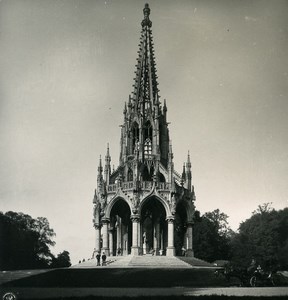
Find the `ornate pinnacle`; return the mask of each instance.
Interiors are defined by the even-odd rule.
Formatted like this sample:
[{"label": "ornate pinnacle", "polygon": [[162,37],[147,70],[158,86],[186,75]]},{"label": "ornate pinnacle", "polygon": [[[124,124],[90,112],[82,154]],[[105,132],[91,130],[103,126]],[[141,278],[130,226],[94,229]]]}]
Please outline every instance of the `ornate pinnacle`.
[{"label": "ornate pinnacle", "polygon": [[97,193],[95,188],[95,190],[93,200],[94,205],[96,202],[97,204]]},{"label": "ornate pinnacle", "polygon": [[164,99],[163,111],[166,113],[167,112],[166,99]]},{"label": "ornate pinnacle", "polygon": [[98,170],[99,175],[101,175],[103,170],[102,166],[102,162],[101,155],[100,156]]},{"label": "ornate pinnacle", "polygon": [[188,150],[187,162],[187,166],[191,168],[191,162],[190,157],[190,153]]},{"label": "ornate pinnacle", "polygon": [[105,158],[105,171],[107,171],[107,170],[108,165],[110,170],[110,164],[111,158],[109,148],[109,142],[107,145],[107,152]]},{"label": "ornate pinnacle", "polygon": [[129,108],[133,107],[132,106],[131,100],[131,96],[129,94],[128,107]]},{"label": "ornate pinnacle", "polygon": [[143,10],[144,18],[141,24],[143,28],[145,26],[152,27],[152,23],[149,19],[150,11],[149,5],[150,4],[146,3],[144,8]]},{"label": "ornate pinnacle", "polygon": [[185,163],[183,163],[183,167],[182,178],[183,181],[186,181],[186,174]]},{"label": "ornate pinnacle", "polygon": [[106,158],[110,157],[109,147],[109,143],[107,143],[107,151]]}]

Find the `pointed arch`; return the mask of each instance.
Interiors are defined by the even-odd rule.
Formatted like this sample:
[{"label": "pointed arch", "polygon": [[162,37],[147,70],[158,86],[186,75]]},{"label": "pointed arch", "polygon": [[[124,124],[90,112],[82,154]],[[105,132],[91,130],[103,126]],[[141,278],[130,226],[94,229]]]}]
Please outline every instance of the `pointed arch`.
[{"label": "pointed arch", "polygon": [[129,211],[131,215],[132,209],[132,208],[130,204],[130,201],[127,201],[124,197],[120,196],[118,196],[114,198],[108,203],[106,210],[105,216],[106,218],[110,218],[111,211],[113,207],[116,203],[117,201],[122,200],[128,205],[130,211]]},{"label": "pointed arch", "polygon": [[167,201],[166,201],[160,197],[154,194],[150,195],[149,195],[140,202],[139,209],[139,213],[140,215],[145,204],[146,203],[150,200],[148,199],[154,198],[162,204],[165,210],[166,216],[172,215],[171,214],[170,209],[168,204]]},{"label": "pointed arch", "polygon": [[110,255],[115,255],[120,250],[123,255],[127,255],[131,253],[132,241],[132,232],[131,211],[131,207],[125,199],[121,197],[118,197],[114,199],[109,208],[109,212],[107,212],[110,221],[109,232],[109,251]]}]

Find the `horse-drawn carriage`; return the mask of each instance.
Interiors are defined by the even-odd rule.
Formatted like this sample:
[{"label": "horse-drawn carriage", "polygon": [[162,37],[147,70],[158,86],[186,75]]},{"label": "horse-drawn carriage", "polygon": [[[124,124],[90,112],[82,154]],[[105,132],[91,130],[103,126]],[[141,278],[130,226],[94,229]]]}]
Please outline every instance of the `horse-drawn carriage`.
[{"label": "horse-drawn carriage", "polygon": [[231,282],[233,278],[235,279],[236,278],[241,286],[247,287],[248,286],[254,287],[263,286],[275,286],[275,282],[274,277],[275,277],[275,273],[271,271],[264,271],[259,265],[256,269],[252,270],[247,269],[227,263],[227,264],[222,267],[221,267],[214,271],[215,276],[224,276],[227,281]]}]

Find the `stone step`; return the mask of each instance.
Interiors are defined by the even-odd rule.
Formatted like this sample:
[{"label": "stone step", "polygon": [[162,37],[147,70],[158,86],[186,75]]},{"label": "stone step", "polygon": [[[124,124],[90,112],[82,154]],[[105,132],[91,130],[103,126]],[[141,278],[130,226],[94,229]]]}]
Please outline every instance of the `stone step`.
[{"label": "stone step", "polygon": [[176,257],[158,256],[148,256],[142,255],[144,256],[138,256],[132,257],[132,258],[129,264],[130,267],[153,267],[158,268],[156,267],[165,268],[169,268],[173,267],[180,268],[191,268],[191,265],[190,265],[185,262],[180,260]]},{"label": "stone step", "polygon": [[[106,265],[104,266],[97,266],[97,262],[96,259],[91,259],[76,265],[71,266],[71,268],[90,268],[115,267],[124,267],[128,266],[129,263],[132,257],[133,256],[127,255],[129,256],[108,256],[106,260]],[[102,264],[102,261],[99,262]]]},{"label": "stone step", "polygon": [[73,266],[70,268],[138,268],[136,267],[143,268],[147,267],[152,268],[176,268],[207,267],[211,267],[212,265],[206,262],[196,258],[190,257],[178,257],[180,258],[174,256],[170,257],[166,256],[153,256],[149,255],[137,256],[128,255],[126,256],[107,256],[106,266],[97,266],[96,259],[92,259]]}]

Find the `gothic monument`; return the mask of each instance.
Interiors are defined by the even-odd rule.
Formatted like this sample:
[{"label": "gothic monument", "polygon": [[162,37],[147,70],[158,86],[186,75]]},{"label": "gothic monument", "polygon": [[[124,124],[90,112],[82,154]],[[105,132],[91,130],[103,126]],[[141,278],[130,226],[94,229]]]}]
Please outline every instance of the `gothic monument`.
[{"label": "gothic monument", "polygon": [[121,127],[119,167],[112,172],[110,164],[111,159],[108,146],[103,169],[101,159],[98,167],[97,186],[93,200],[94,206],[94,225],[96,237],[95,245],[96,251],[104,251],[108,255],[145,255],[149,254],[173,256],[181,254],[181,249],[185,248],[187,256],[193,256],[192,232],[195,195],[192,182],[191,164],[189,154],[181,176],[174,170],[173,155],[167,120],[167,108],[165,100],[162,107],[159,94],[153,45],[152,24],[149,18],[150,12],[149,4],[145,4],[139,48],[135,81],[132,94],[124,106],[124,119]]}]

